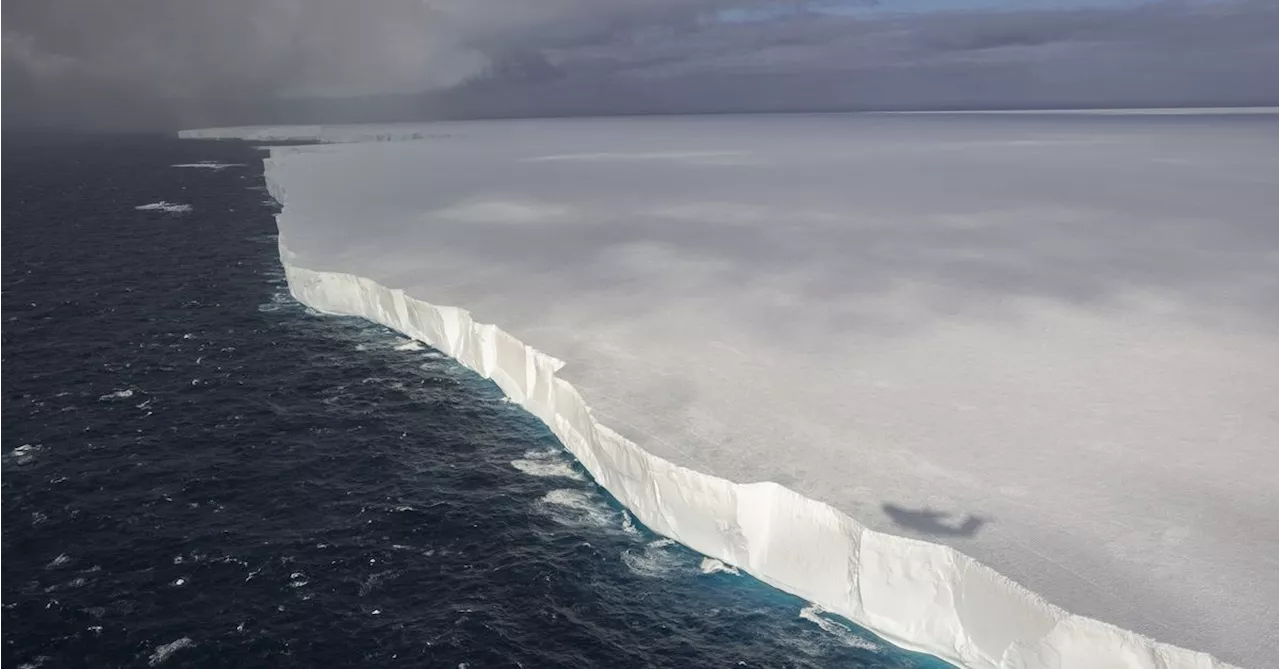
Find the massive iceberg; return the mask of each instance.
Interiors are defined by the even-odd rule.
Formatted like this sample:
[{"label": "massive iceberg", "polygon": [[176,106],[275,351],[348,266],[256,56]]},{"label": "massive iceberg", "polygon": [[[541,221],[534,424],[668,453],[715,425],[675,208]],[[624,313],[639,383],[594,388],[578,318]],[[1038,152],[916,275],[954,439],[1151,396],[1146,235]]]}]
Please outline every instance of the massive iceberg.
[{"label": "massive iceberg", "polygon": [[548,426],[602,486],[655,531],[869,628],[896,643],[970,667],[1217,667],[1218,659],[1150,640],[1156,638],[1259,668],[1276,664],[1277,517],[1275,116],[807,116],[446,123],[340,132],[252,129],[252,139],[427,139],[274,149],[266,163],[267,186],[280,203],[281,254],[293,296],[320,311],[366,317],[437,348],[489,379]]}]

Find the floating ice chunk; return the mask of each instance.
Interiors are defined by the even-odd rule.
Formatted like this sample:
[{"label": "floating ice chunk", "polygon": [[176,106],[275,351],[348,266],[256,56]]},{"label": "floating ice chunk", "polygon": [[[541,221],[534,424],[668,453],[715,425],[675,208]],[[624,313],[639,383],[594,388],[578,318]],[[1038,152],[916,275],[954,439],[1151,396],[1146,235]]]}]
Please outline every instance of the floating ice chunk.
[{"label": "floating ice chunk", "polygon": [[157,647],[148,660],[149,666],[156,666],[164,662],[177,651],[195,646],[195,642],[190,637],[183,637],[172,642]]},{"label": "floating ice chunk", "polygon": [[241,163],[222,163],[215,161],[201,161],[194,163],[188,163],[171,165],[175,168],[187,168],[208,169],[214,171],[219,171],[233,167],[244,167],[245,165]]},{"label": "floating ice chunk", "polygon": [[168,213],[184,213],[192,211],[191,205],[185,204],[172,203],[165,201],[158,202],[137,206],[134,209],[141,211],[162,211]]}]

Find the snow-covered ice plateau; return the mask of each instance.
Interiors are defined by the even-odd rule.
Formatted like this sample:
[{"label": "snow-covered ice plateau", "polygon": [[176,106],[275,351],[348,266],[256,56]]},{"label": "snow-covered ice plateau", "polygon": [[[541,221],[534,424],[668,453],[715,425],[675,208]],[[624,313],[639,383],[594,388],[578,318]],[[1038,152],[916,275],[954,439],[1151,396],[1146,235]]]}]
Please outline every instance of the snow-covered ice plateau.
[{"label": "snow-covered ice plateau", "polygon": [[[266,164],[268,187],[280,202],[281,250],[293,296],[322,312],[365,316],[439,349],[486,377],[551,428],[594,478],[651,529],[875,631],[893,642],[972,667],[1212,667],[1222,660],[1260,668],[1277,662],[1277,300],[1276,115],[1150,115],[813,115],[437,123],[336,133],[412,140],[274,149]],[[305,138],[291,127],[288,139],[333,139],[323,127]],[[254,128],[243,136],[273,140],[270,129]]]}]

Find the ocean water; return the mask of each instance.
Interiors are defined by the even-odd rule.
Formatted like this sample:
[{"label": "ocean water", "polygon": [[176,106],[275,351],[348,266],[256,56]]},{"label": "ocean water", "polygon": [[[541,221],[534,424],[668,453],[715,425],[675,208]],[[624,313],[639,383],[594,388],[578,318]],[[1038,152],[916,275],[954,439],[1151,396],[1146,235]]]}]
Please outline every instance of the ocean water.
[{"label": "ocean water", "polygon": [[437,353],[364,321],[318,315],[291,301],[278,262],[272,204],[261,184],[261,152],[250,145],[139,137],[7,138],[3,190],[3,666],[10,667],[224,666],[229,667],[942,667],[941,661],[892,647],[874,635],[640,528],[563,450],[544,426],[502,397],[497,388]]}]

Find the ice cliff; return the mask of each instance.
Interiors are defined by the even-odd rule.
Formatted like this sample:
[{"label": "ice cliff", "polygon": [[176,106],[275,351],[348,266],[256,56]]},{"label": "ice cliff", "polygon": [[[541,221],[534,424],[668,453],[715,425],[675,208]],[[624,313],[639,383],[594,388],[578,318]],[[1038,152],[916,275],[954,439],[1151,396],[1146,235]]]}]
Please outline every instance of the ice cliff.
[{"label": "ice cliff", "polygon": [[[362,315],[437,347],[486,377],[547,424],[599,482],[652,529],[911,647],[969,666],[1217,666],[1208,656],[1153,643],[1146,636],[1198,648],[1249,667],[1274,665],[1275,501],[1274,176],[1274,117],[814,117],[486,122],[412,126],[444,141],[362,142],[274,151],[267,165],[268,186],[284,206],[279,222],[292,292],[322,312]],[[408,128],[219,130],[222,136],[311,139],[399,137]],[[977,523],[937,522],[939,509],[978,518]]]},{"label": "ice cliff", "polygon": [[[497,385],[510,398],[545,423],[594,479],[651,530],[845,617],[900,646],[930,654],[962,666],[978,668],[1205,669],[1230,667],[1206,654],[1164,644],[1105,623],[1066,612],[991,569],[949,547],[873,531],[830,506],[770,482],[742,484],[687,469],[650,454],[597,421],[573,385],[555,376],[564,363],[519,341],[495,325],[475,322],[465,308],[427,303],[363,277],[296,266],[282,234],[279,247],[291,294],[300,302],[324,313],[362,317],[434,347]],[[267,180],[271,194],[287,208],[287,196],[272,179],[268,160]]]}]

